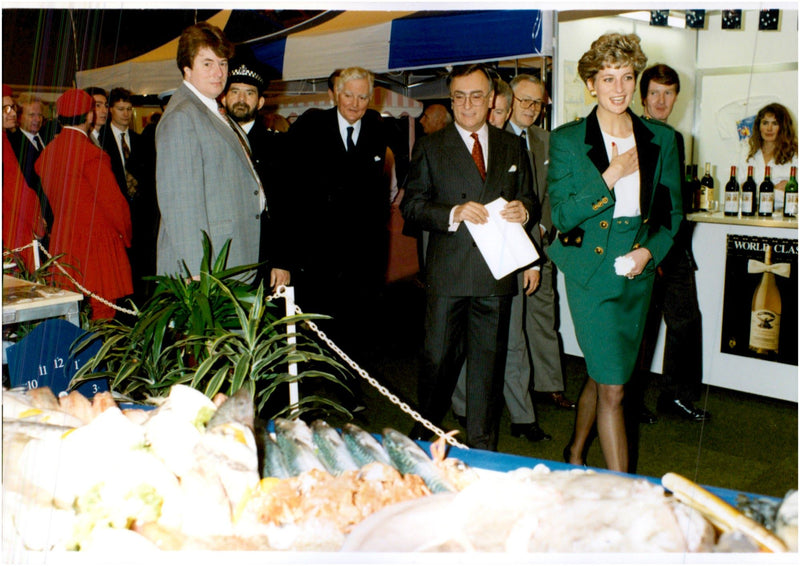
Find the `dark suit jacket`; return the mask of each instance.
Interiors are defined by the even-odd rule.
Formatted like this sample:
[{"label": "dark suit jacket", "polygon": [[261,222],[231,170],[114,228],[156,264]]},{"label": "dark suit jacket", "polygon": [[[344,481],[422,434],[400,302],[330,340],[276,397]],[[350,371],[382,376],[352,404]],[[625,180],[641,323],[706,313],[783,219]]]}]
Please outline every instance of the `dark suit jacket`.
[{"label": "dark suit jacket", "polygon": [[[127,142],[132,152],[127,164],[127,169],[138,181],[137,190],[152,189],[154,184],[155,168],[154,147],[149,146],[141,136],[129,128],[126,134]],[[122,155],[114,137],[114,133],[109,123],[99,129],[98,137],[101,147],[109,154],[115,178],[123,194],[130,202],[134,199],[127,194],[127,185]]]},{"label": "dark suit jacket", "polygon": [[[34,169],[34,165],[41,153],[40,151],[35,148],[25,134],[18,128],[13,132],[9,132],[8,137],[28,186],[36,192],[41,208],[42,216],[47,224],[47,231],[49,232],[53,224],[54,219],[53,212],[48,199],[43,190],[39,176]],[[45,140],[44,136],[40,133],[40,137]]]},{"label": "dark suit jacket", "polygon": [[383,283],[388,255],[389,181],[385,167],[387,140],[380,114],[369,109],[361,119],[361,129],[354,152],[348,154],[340,134],[336,107],[327,110],[306,112],[293,125],[289,132],[289,146],[293,164],[286,185],[293,218],[295,257],[298,267],[307,274],[319,274],[328,278],[338,276],[369,278],[377,286]]},{"label": "dark suit jacket", "polygon": [[[549,247],[549,255],[564,274],[585,285],[605,258],[603,252],[607,247],[614,210],[615,199],[614,192],[609,190],[602,176],[609,163],[595,109],[587,118],[563,125],[552,133],[550,139],[550,163],[548,179],[554,225],[563,234]],[[640,168],[640,206],[643,224],[634,246],[643,246],[651,252],[654,266],[662,261],[671,247],[683,215],[681,201],[681,174],[674,130],[668,125],[652,120],[642,120],[629,112],[632,117]]]},{"label": "dark suit jacket", "polygon": [[[102,148],[110,157],[112,170],[121,192],[129,204],[133,230],[133,243],[130,249],[132,263],[134,268],[134,277],[155,274],[155,252],[160,216],[158,208],[155,186],[155,147],[139,134],[129,128],[126,134],[126,140],[131,151],[127,164],[123,164],[121,152],[114,137],[114,133],[109,122],[99,130],[98,139]],[[136,192],[134,196],[128,195],[125,169],[137,180]]]},{"label": "dark suit jacket", "polygon": [[529,161],[518,138],[497,128],[489,127],[487,179],[483,181],[464,142],[453,123],[443,129],[419,140],[414,149],[406,191],[401,207],[404,218],[431,232],[427,250],[426,284],[430,293],[446,296],[489,296],[514,294],[517,290],[516,274],[512,274],[496,281],[463,222],[454,232],[448,231],[450,210],[455,206],[470,201],[486,204],[500,197],[508,201],[521,200],[529,212],[529,222],[539,222],[539,203],[533,198]]},{"label": "dark suit jacket", "polygon": [[291,269],[291,256],[286,247],[286,234],[291,228],[286,222],[286,212],[287,204],[283,193],[287,190],[284,177],[289,171],[286,161],[286,148],[287,138],[286,134],[270,131],[258,117],[247,135],[251,149],[251,158],[262,183],[267,202],[266,210],[261,219],[261,236],[259,254],[259,262],[267,262],[259,271],[268,279],[271,268]]}]

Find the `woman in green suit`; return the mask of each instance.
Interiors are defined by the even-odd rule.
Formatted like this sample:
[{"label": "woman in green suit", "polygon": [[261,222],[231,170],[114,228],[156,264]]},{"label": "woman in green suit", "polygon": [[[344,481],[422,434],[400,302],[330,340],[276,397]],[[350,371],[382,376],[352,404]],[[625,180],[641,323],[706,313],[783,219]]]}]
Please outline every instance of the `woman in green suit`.
[{"label": "woman in green suit", "polygon": [[598,104],[588,117],[560,127],[551,134],[548,182],[554,224],[561,234],[550,248],[550,256],[564,275],[568,301],[578,342],[585,357],[589,376],[580,396],[573,438],[563,452],[566,462],[583,465],[587,439],[595,421],[607,468],[618,471],[628,472],[628,452],[622,407],[623,387],[633,372],[641,340],[652,289],[655,268],[668,252],[681,221],[680,172],[674,130],[665,124],[640,119],[630,111],[638,75],[647,63],[637,35],[610,33],[598,38],[578,62],[578,72]]}]

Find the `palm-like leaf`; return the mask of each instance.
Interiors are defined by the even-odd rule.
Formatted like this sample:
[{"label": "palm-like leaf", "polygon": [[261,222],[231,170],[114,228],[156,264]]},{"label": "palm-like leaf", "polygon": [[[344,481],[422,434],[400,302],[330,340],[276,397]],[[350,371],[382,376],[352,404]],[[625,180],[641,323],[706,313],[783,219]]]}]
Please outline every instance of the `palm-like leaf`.
[{"label": "palm-like leaf", "polygon": [[[210,240],[203,234],[203,255],[199,277],[194,278],[185,264],[181,276],[159,276],[148,278],[156,281],[156,291],[140,310],[138,319],[130,326],[114,320],[96,323],[72,346],[76,352],[86,348],[95,338],[103,341],[100,352],[77,372],[73,383],[106,376],[113,391],[126,398],[141,402],[153,397],[165,397],[174,384],[190,385],[211,397],[220,392],[231,395],[244,386],[251,392],[260,411],[272,395],[283,384],[305,380],[325,380],[344,386],[341,377],[346,370],[342,365],[325,354],[318,344],[301,333],[288,334],[285,329],[288,324],[302,325],[304,321],[327,318],[321,315],[308,314],[280,317],[277,306],[266,301],[263,285],[253,288],[237,277],[253,272],[255,265],[226,268],[230,242],[226,242],[214,260]],[[313,396],[302,399],[299,405],[282,409],[281,413],[300,412],[311,406],[323,406],[338,411],[346,412],[341,406],[323,398]],[[297,376],[287,373],[290,363],[298,363],[303,370]],[[289,344],[290,337],[295,339],[296,344]]]}]

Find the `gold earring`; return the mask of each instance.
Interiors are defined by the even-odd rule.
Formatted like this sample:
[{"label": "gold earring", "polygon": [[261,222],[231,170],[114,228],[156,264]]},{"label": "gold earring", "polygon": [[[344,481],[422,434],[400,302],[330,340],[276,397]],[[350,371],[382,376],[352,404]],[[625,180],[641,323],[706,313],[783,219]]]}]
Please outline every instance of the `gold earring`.
[{"label": "gold earring", "polygon": [[592,97],[596,97],[596,95],[597,95],[595,90],[591,90],[590,93],[590,94]]}]

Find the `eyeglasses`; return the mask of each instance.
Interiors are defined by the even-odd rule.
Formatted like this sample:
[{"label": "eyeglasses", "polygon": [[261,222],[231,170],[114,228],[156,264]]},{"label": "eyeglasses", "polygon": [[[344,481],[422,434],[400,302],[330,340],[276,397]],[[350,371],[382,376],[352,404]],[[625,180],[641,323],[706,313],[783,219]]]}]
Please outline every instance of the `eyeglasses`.
[{"label": "eyeglasses", "polygon": [[468,98],[473,105],[478,105],[482,104],[489,94],[481,91],[475,91],[468,93],[457,91],[451,97],[452,103],[456,106],[463,106]]},{"label": "eyeglasses", "polygon": [[543,100],[535,100],[527,98],[525,99],[521,99],[514,97],[515,100],[519,102],[522,108],[527,109],[533,107],[537,109],[541,109],[543,105]]},{"label": "eyeglasses", "polygon": [[16,112],[17,108],[16,105],[3,105],[3,114],[9,114],[12,112]]}]

